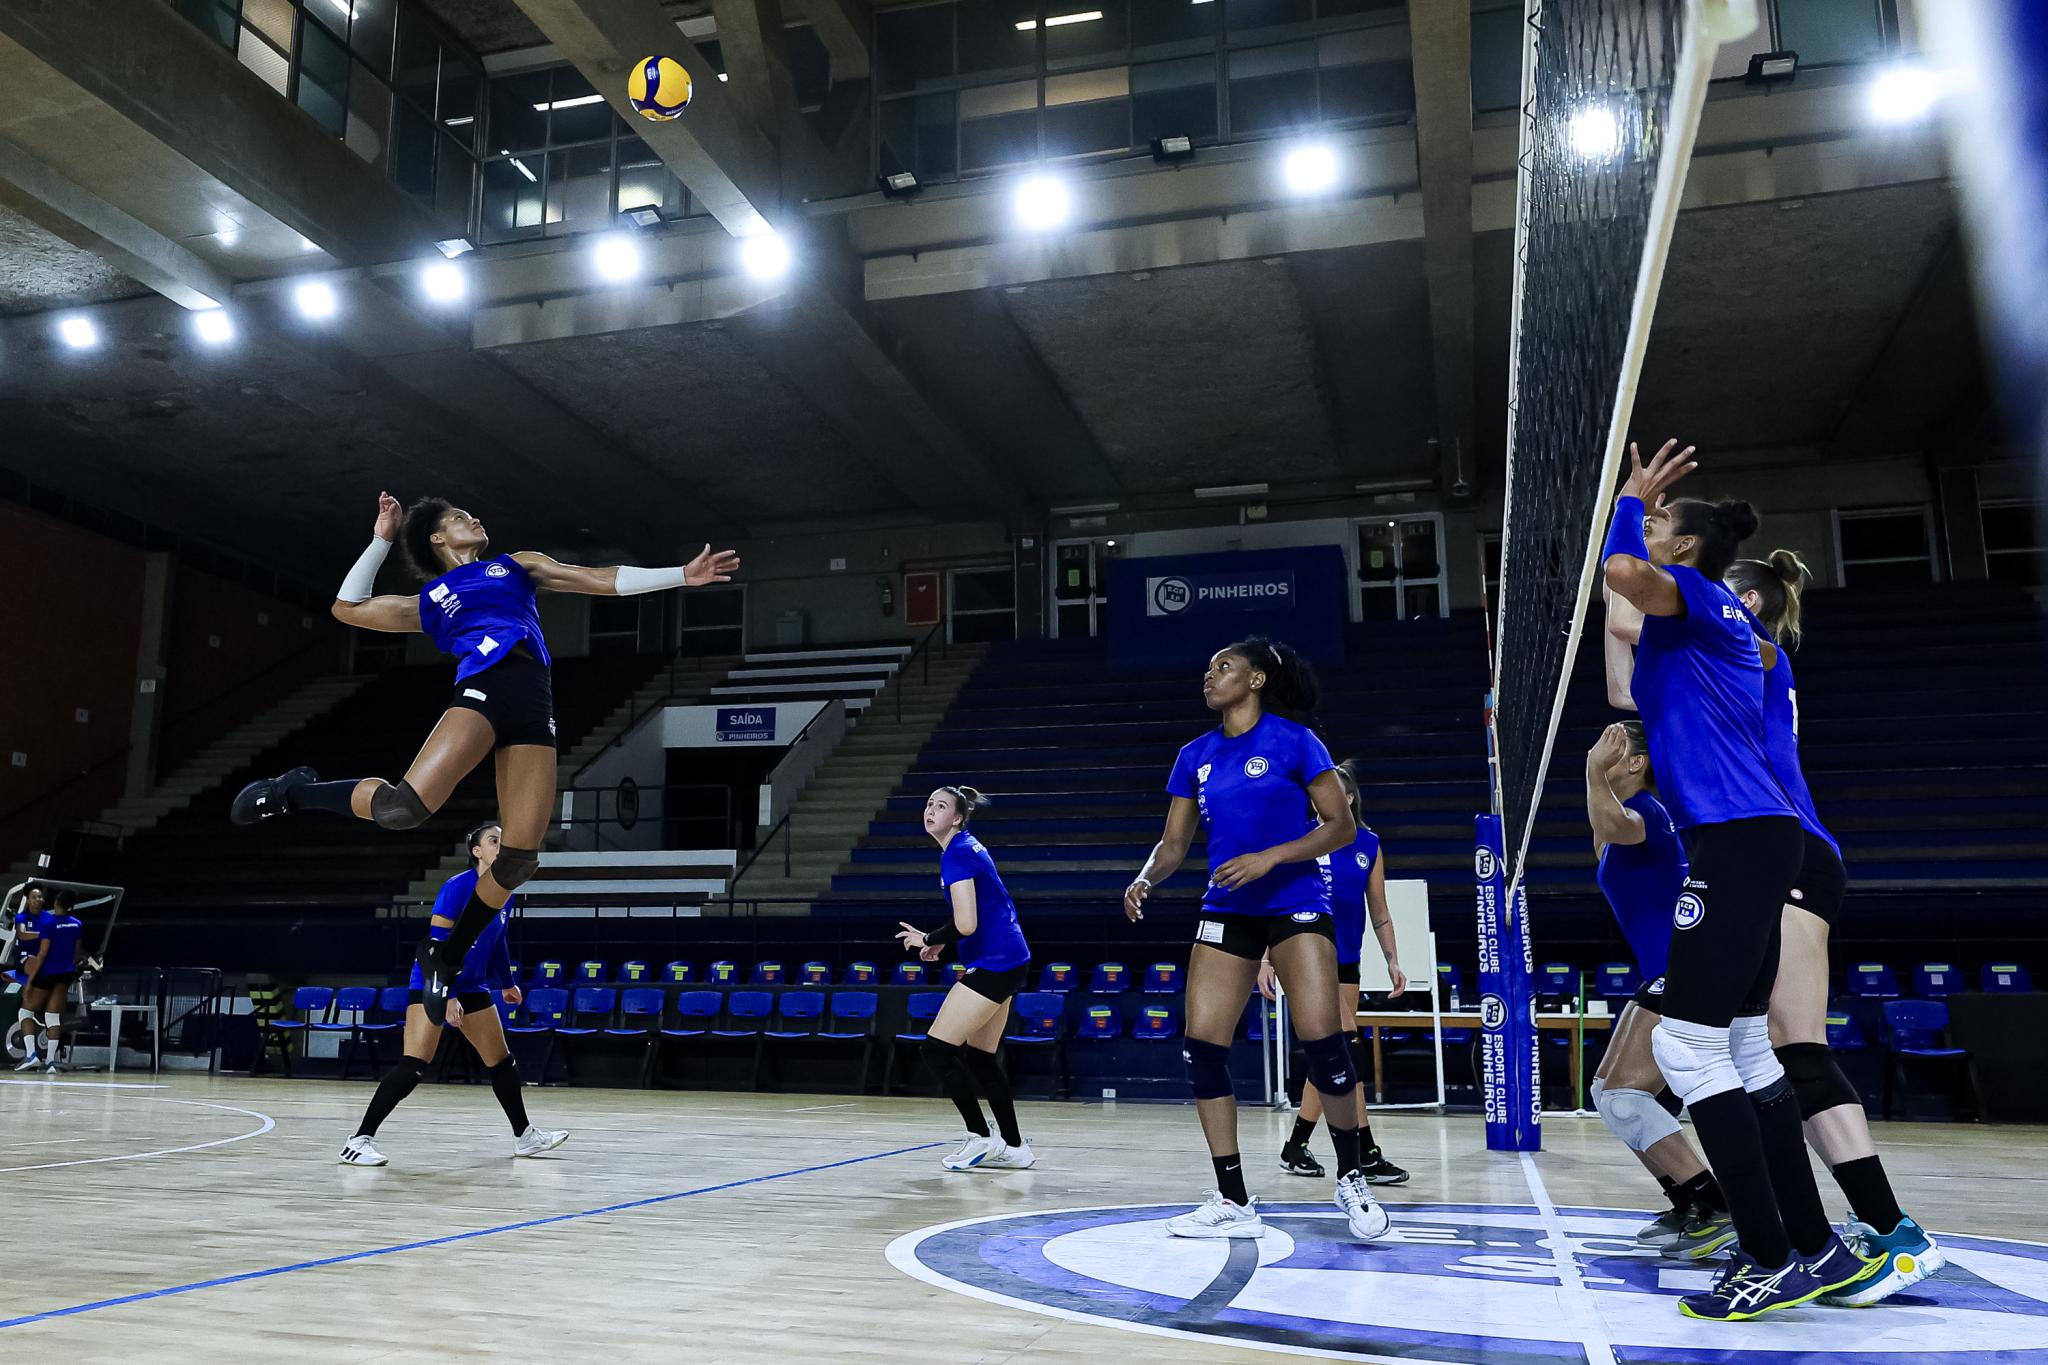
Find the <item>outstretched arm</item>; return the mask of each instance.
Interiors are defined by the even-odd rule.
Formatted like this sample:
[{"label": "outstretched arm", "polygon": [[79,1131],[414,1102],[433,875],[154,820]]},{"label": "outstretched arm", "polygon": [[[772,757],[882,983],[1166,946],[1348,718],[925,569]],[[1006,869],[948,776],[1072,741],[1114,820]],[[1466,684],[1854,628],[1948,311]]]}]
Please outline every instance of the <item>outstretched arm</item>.
[{"label": "outstretched arm", "polygon": [[1603,556],[1605,585],[1647,615],[1674,616],[1684,615],[1684,600],[1672,575],[1649,561],[1643,526],[1645,507],[1656,507],[1664,491],[1697,466],[1690,459],[1694,448],[1676,449],[1676,440],[1667,441],[1646,468],[1635,445],[1630,446],[1631,473],[1616,501],[1614,517]]},{"label": "outstretched arm", "polygon": [[372,596],[375,579],[398,533],[404,515],[398,500],[387,492],[380,492],[378,513],[373,526],[373,538],[346,576],[330,609],[333,616],[349,626],[389,633],[416,633],[420,631],[417,597],[406,595]]},{"label": "outstretched arm", "polygon": [[593,567],[564,564],[538,551],[521,551],[512,556],[526,569],[540,590],[587,595],[637,595],[661,590],[728,582],[741,563],[736,551],[713,551],[707,543],[699,555],[685,565],[652,569],[630,566]]},{"label": "outstretched arm", "polygon": [[1638,709],[1632,695],[1634,647],[1640,636],[1644,615],[1628,600],[1610,590],[1606,593],[1607,625],[1603,635],[1604,667],[1609,705],[1631,711]]}]

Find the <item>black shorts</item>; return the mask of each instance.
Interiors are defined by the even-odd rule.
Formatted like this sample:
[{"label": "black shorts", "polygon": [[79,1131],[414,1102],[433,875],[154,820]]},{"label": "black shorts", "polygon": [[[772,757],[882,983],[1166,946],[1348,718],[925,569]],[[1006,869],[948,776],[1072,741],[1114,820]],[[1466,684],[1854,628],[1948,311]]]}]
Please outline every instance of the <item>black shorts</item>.
[{"label": "black shorts", "polygon": [[67,990],[77,980],[78,972],[73,971],[58,973],[40,973],[31,984],[33,988],[42,989],[56,988],[62,990]]},{"label": "black shorts", "polygon": [[1694,827],[1683,833],[1690,868],[1674,913],[1674,930],[1659,1014],[1708,1027],[1727,1028],[1737,1016],[1766,1014],[1777,973],[1782,913],[1804,856],[1804,834],[1794,817],[1753,818]]},{"label": "black shorts", "polygon": [[[451,998],[457,1002],[465,1013],[482,1011],[494,1009],[499,1001],[497,995],[490,991],[460,991],[452,994]],[[423,1005],[422,992],[416,988],[408,992],[408,1005]]]},{"label": "black shorts", "polygon": [[483,715],[493,725],[495,748],[519,745],[556,746],[556,738],[550,669],[521,644],[494,666],[458,682],[449,703],[450,708],[470,709]]},{"label": "black shorts", "polygon": [[1826,841],[1804,830],[1804,859],[1787,903],[1814,915],[1831,927],[1835,924],[1846,893],[1846,870],[1838,853]]},{"label": "black shorts", "polygon": [[1194,943],[1214,948],[1236,957],[1256,961],[1264,957],[1270,947],[1300,934],[1317,934],[1335,944],[1334,918],[1326,911],[1309,911],[1263,915],[1224,913],[1204,909],[1197,920]]},{"label": "black shorts", "polygon": [[1664,997],[1666,989],[1666,977],[1661,976],[1645,981],[1632,996],[1630,1002],[1643,1010],[1661,1015],[1664,1011]]},{"label": "black shorts", "polygon": [[1360,964],[1356,962],[1346,963],[1340,961],[1338,965],[1338,980],[1340,985],[1360,986],[1361,982]]},{"label": "black shorts", "polygon": [[1007,970],[995,971],[982,968],[970,968],[959,979],[959,983],[992,1002],[999,1004],[1014,997],[1024,986],[1031,964],[1027,961]]}]

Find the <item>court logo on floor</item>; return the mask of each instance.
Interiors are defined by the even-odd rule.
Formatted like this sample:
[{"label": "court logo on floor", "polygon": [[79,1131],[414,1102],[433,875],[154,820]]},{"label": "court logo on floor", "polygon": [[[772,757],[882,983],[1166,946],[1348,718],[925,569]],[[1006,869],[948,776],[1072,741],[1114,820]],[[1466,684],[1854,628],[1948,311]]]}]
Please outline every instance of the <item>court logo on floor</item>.
[{"label": "court logo on floor", "polygon": [[1562,1283],[1557,1246],[1536,1209],[1513,1205],[1390,1205],[1395,1230],[1380,1243],[1352,1243],[1335,1208],[1319,1203],[1263,1206],[1267,1234],[1260,1240],[1194,1240],[1169,1237],[1163,1223],[1186,1206],[1138,1206],[1029,1213],[946,1224],[906,1234],[888,1247],[890,1263],[920,1280],[964,1294],[1038,1313],[1161,1336],[1228,1342],[1268,1351],[1350,1360],[1575,1365],[1683,1360],[1690,1365],[1791,1365],[1824,1357],[1833,1365],[2048,1365],[2048,1246],[1938,1233],[1951,1262],[1943,1273],[1870,1310],[1803,1307],[1754,1324],[1706,1324],[1679,1315],[1674,1299],[1711,1283],[1714,1269],[1661,1259],[1636,1248],[1633,1236],[1648,1215],[1615,1210],[1565,1209],[1558,1215],[1577,1278]]}]

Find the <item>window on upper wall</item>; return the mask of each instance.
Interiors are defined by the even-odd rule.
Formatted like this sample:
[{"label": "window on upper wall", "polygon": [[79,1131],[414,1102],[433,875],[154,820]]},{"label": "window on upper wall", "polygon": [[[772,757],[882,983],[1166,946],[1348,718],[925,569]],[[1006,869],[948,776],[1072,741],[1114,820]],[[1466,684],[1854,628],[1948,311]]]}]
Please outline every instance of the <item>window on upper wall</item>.
[{"label": "window on upper wall", "polygon": [[1316,43],[1298,42],[1259,48],[1234,50],[1229,55],[1229,125],[1233,136],[1277,131],[1314,123],[1316,116]]},{"label": "window on upper wall", "polygon": [[958,96],[952,92],[941,92],[882,102],[880,109],[882,169],[885,174],[908,169],[924,182],[953,178],[958,173],[957,124]]},{"label": "window on upper wall", "polygon": [[934,80],[944,80],[954,75],[954,6],[949,3],[921,7],[889,10],[876,15],[875,62],[878,89],[885,94],[911,91]]},{"label": "window on upper wall", "polygon": [[1835,511],[1839,585],[1850,587],[1887,587],[1932,582],[1937,577],[1932,554],[1933,537],[1929,509],[1924,505]]},{"label": "window on upper wall", "polygon": [[345,132],[350,61],[344,43],[308,15],[301,23],[295,98],[297,104],[329,132],[338,135]]},{"label": "window on upper wall", "polygon": [[1036,0],[974,0],[956,7],[958,70],[961,75],[994,75],[1034,69],[1039,61],[1037,21],[1039,6]]},{"label": "window on upper wall", "polygon": [[1187,135],[1199,144],[1214,143],[1218,134],[1216,59],[1211,53],[1197,56],[1134,65],[1130,70],[1134,146],[1148,146],[1153,139],[1171,135]]},{"label": "window on upper wall", "polygon": [[1777,48],[1798,52],[1801,66],[1866,61],[1881,57],[1885,51],[1884,24],[1878,0],[1776,0]]},{"label": "window on upper wall", "polygon": [[224,47],[234,51],[237,42],[236,23],[237,17],[235,0],[173,0],[174,6],[179,14]]},{"label": "window on upper wall", "polygon": [[1472,101],[1475,111],[1483,112],[1516,109],[1521,101],[1522,60],[1525,41],[1525,21],[1523,11],[1517,6],[1473,13],[1471,21],[1472,69]]},{"label": "window on upper wall", "polygon": [[2048,540],[2044,540],[2041,504],[2031,501],[1988,502],[1980,508],[1990,578],[2035,588],[2048,584]]}]

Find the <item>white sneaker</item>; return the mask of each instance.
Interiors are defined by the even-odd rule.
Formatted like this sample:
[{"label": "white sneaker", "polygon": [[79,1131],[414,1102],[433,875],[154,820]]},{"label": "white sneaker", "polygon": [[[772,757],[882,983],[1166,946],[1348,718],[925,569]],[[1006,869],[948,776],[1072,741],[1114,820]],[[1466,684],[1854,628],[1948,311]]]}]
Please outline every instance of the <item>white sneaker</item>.
[{"label": "white sneaker", "polygon": [[542,1130],[530,1124],[516,1139],[513,1155],[517,1157],[531,1157],[558,1147],[568,1140],[570,1134],[568,1130]]},{"label": "white sneaker", "polygon": [[1336,1185],[1335,1204],[1346,1216],[1352,1238],[1361,1241],[1373,1241],[1385,1236],[1392,1226],[1390,1216],[1375,1198],[1364,1176],[1356,1172],[1339,1178]]},{"label": "white sneaker", "polygon": [[26,1072],[39,1069],[44,1065],[36,1055],[32,1053],[25,1056],[24,1060],[14,1069],[18,1072]]},{"label": "white sneaker", "polygon": [[388,1160],[376,1147],[370,1137],[361,1134],[350,1137],[346,1142],[338,1158],[339,1163],[368,1166],[383,1166],[388,1164]]},{"label": "white sneaker", "polygon": [[979,1169],[1027,1169],[1034,1165],[1035,1158],[1028,1140],[1014,1146],[992,1138],[993,1147],[979,1164]]},{"label": "white sneaker", "polygon": [[1256,1209],[1257,1199],[1253,1196],[1247,1205],[1241,1206],[1229,1201],[1219,1192],[1212,1192],[1205,1202],[1192,1211],[1166,1221],[1166,1229],[1172,1236],[1198,1238],[1257,1238],[1263,1235],[1263,1222]]},{"label": "white sneaker", "polygon": [[942,1166],[949,1171],[963,1171],[972,1169],[984,1162],[992,1152],[1002,1147],[1001,1139],[990,1136],[967,1134],[960,1147],[942,1159]]}]

